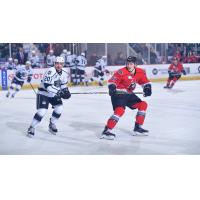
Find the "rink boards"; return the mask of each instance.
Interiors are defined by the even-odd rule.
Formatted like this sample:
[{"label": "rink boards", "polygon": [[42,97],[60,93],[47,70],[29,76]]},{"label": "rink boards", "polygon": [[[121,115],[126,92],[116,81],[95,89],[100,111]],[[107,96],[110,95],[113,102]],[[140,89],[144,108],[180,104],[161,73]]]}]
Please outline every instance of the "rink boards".
[{"label": "rink boards", "polygon": [[[140,66],[145,70],[148,77],[152,82],[157,82],[166,81],[166,80],[168,76],[168,70],[169,64],[160,64],[156,65],[144,65]],[[193,64],[183,64],[187,74],[186,76],[182,76],[181,80],[200,80],[200,63],[197,63]],[[14,72],[11,70],[1,70],[0,77],[0,87],[2,90],[2,86],[5,89],[9,86],[14,75]],[[33,77],[31,82],[34,87],[38,86],[42,78],[44,73],[47,69],[45,68],[39,69],[41,68],[37,69],[34,69]],[[112,75],[115,71],[123,67],[124,66],[107,66],[106,68],[109,70],[110,74],[106,74],[105,76],[105,80],[108,80]],[[90,79],[93,75],[94,67],[86,67],[86,79]],[[22,89],[30,88],[30,84],[25,83]],[[65,68],[65,69],[68,73],[69,77],[69,82],[70,80],[70,72],[69,68]]]}]

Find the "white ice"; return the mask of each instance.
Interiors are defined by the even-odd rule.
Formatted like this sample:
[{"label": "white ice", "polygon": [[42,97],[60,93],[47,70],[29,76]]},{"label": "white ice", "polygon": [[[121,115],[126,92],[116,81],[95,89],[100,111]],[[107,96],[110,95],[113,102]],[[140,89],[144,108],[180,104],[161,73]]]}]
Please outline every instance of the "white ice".
[{"label": "white ice", "polygon": [[[141,98],[147,101],[149,105],[144,126],[149,131],[149,136],[141,137],[131,135],[134,125],[136,110],[132,111],[127,108],[125,114],[120,120],[114,132],[117,136],[114,141],[100,140],[99,136],[103,129],[107,120],[113,113],[109,95],[72,95],[71,99],[64,101],[64,111],[60,119],[57,124],[59,131],[56,136],[48,133],[48,125],[52,110],[50,107],[47,114],[37,128],[34,138],[27,138],[26,132],[36,111],[35,98],[35,93],[31,90],[23,90],[18,93],[14,99],[9,99],[5,97],[5,91],[0,91],[0,154],[50,154],[54,155],[67,154],[85,154],[89,155],[98,154],[156,154],[200,154],[200,81],[179,81],[172,90],[163,89],[164,83],[153,83],[153,93],[151,97],[145,98],[140,95]],[[106,86],[102,88],[98,87],[80,87],[70,88],[71,92],[98,91],[108,91]],[[140,86],[137,86],[137,91],[141,90]]]}]

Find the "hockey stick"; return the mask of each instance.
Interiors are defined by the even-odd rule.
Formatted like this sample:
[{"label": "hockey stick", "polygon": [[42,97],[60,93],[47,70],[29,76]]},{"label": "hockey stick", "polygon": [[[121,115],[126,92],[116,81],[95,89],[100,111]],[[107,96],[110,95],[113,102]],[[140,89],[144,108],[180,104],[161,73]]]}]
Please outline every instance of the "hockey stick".
[{"label": "hockey stick", "polygon": [[29,83],[32,89],[36,95],[37,95],[37,94],[31,83]]},{"label": "hockey stick", "polygon": [[[81,92],[83,93],[79,92],[81,93],[77,92],[73,92],[70,94],[110,94],[107,92]],[[136,92],[133,94],[143,94],[143,92]],[[119,94],[129,94],[127,93],[116,93]]]}]

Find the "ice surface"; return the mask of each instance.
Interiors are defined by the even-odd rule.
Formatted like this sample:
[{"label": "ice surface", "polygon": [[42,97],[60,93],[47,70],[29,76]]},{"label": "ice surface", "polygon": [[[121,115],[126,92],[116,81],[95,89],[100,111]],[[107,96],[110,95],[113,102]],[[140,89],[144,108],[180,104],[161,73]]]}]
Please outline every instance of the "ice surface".
[{"label": "ice surface", "polygon": [[[49,120],[52,110],[50,107],[47,114],[39,125],[36,130],[36,134],[34,138],[27,138],[26,132],[36,111],[35,98],[35,93],[31,90],[23,90],[18,93],[14,99],[8,99],[5,97],[6,91],[0,91],[0,154],[64,154],[87,154],[91,155],[96,154],[166,154],[200,154],[200,81],[179,81],[171,91],[163,89],[164,83],[152,83],[153,87],[153,93],[152,97],[145,98],[140,95],[142,99],[145,99],[149,104],[144,127],[150,131],[149,136],[145,137],[135,137],[131,135],[135,120],[136,110],[132,111],[127,108],[125,114],[120,120],[117,126],[114,130],[117,136],[114,141],[101,140],[98,138],[104,127],[107,120],[113,113],[109,95],[72,95],[71,99],[64,101],[64,111],[60,119],[57,124],[59,131],[56,136],[49,134],[48,129]],[[107,91],[107,86],[103,87],[80,87],[70,88],[70,92],[101,91]],[[141,90],[140,86],[137,86],[137,91]]]}]

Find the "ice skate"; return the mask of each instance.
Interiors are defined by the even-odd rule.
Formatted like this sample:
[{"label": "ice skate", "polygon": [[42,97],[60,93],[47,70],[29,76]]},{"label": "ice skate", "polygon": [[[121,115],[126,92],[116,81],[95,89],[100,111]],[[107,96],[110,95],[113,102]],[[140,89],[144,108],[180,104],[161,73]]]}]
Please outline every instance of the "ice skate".
[{"label": "ice skate", "polygon": [[9,91],[6,95],[7,99],[10,95],[10,92]]},{"label": "ice skate", "polygon": [[100,85],[98,86],[103,86],[103,83],[101,82],[97,83]]},{"label": "ice skate", "polygon": [[147,134],[149,131],[142,128],[141,125],[140,125],[136,123],[134,128],[133,133],[132,135],[135,136],[148,136],[148,134]]},{"label": "ice skate", "polygon": [[35,133],[35,128],[34,128],[30,126],[28,129],[27,134],[28,137],[33,137]]},{"label": "ice skate", "polygon": [[100,137],[100,139],[115,140],[113,139],[117,136],[115,134],[111,133],[107,127],[106,126]]},{"label": "ice skate", "polygon": [[167,85],[162,88],[166,89],[169,89],[169,86]]},{"label": "ice skate", "polygon": [[15,96],[15,94],[13,94],[12,93],[11,98],[14,98]]},{"label": "ice skate", "polygon": [[49,128],[49,132],[53,134],[54,135],[56,135],[57,131],[58,133],[58,129],[57,129],[55,124],[53,124],[50,120]]}]

